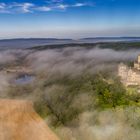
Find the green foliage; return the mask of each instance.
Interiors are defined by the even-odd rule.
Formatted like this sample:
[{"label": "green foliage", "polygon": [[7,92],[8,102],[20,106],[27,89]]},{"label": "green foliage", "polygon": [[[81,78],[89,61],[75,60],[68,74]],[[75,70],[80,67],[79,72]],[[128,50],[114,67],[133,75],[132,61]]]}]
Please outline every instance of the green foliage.
[{"label": "green foliage", "polygon": [[[81,113],[85,111],[97,109],[114,108],[118,106],[128,105],[128,101],[126,97],[126,91],[118,79],[114,79],[113,83],[108,82],[108,79],[104,79],[102,75],[101,74],[97,74],[93,75],[85,73],[85,74],[73,78],[67,77],[69,76],[62,77],[56,80],[52,79],[54,81],[48,80],[46,81],[44,85],[44,91],[40,101],[40,99],[39,99],[36,106],[36,107],[40,108],[36,110],[42,115],[42,116],[50,114],[53,116],[52,123],[53,124],[57,125],[61,124],[65,125],[76,118]],[[45,106],[48,109],[44,109]],[[46,111],[48,113],[43,113]]]},{"label": "green foliage", "polygon": [[45,101],[42,97],[41,95],[39,99],[38,97],[37,99],[34,103],[34,108],[36,109],[37,113],[41,115],[42,118],[44,118],[48,116],[49,114],[49,110]]},{"label": "green foliage", "polygon": [[98,107],[104,108],[109,107],[114,107],[128,104],[128,102],[126,96],[126,91],[118,79],[115,79],[113,83],[109,83],[100,76],[101,77],[97,77],[94,81],[93,79],[93,86],[94,94],[95,92],[98,100]]},{"label": "green foliage", "polygon": [[[54,125],[65,124],[70,120],[74,119],[80,112],[80,110],[72,105],[73,99],[74,99],[74,95],[69,93],[71,92],[68,88],[64,87],[61,85],[53,85],[52,87],[46,88],[43,95],[42,96],[40,101],[40,99],[35,102],[35,107],[37,111],[40,115],[41,112],[41,116],[46,117],[48,114],[52,115],[52,124]],[[45,106],[48,109],[44,109]],[[45,111],[46,113],[46,114],[44,113]],[[45,114],[46,116],[44,116]]]},{"label": "green foliage", "polygon": [[132,105],[135,105],[140,106],[140,94],[139,93],[135,93],[135,94],[128,95],[129,100],[130,100]]}]

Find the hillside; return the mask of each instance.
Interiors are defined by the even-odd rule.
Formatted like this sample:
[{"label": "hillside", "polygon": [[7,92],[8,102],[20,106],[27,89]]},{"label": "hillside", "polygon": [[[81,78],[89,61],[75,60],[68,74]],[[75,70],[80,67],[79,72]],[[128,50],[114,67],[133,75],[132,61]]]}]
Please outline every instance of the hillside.
[{"label": "hillside", "polygon": [[13,100],[0,100],[0,140],[58,140],[57,136],[50,130],[46,124],[33,109],[33,105],[32,103],[27,101]]},{"label": "hillside", "polygon": [[125,42],[130,43],[136,42],[140,42],[140,37],[96,37],[94,38],[88,38],[74,39],[65,39],[49,38],[25,38],[9,39],[0,39],[0,50],[9,49],[25,49],[34,47],[39,46],[44,46],[46,45],[47,47],[52,46],[62,46],[63,44],[67,46],[67,45],[71,44],[75,44],[76,46],[80,44],[94,45],[94,43],[108,43],[112,42],[114,43]]}]

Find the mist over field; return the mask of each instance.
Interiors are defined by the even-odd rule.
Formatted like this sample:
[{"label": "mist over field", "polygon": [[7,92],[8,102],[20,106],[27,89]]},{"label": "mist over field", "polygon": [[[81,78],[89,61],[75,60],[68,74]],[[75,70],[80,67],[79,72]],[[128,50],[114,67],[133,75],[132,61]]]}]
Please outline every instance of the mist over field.
[{"label": "mist over field", "polygon": [[[24,67],[31,70],[31,74],[36,78],[32,82],[24,85],[15,83],[14,79],[18,77],[19,73],[9,73],[1,69],[0,76],[1,79],[0,84],[0,94],[1,98],[12,99],[24,99],[32,101],[36,110],[43,118],[55,131],[62,140],[121,140],[119,139],[128,140],[139,140],[140,136],[139,132],[140,116],[140,110],[138,106],[129,104],[128,101],[131,97],[127,97],[124,93],[126,92],[124,87],[118,80],[117,72],[119,63],[123,62],[127,64],[131,63],[136,60],[137,56],[140,52],[140,49],[119,50],[117,51],[113,49],[90,48],[78,47],[69,47],[65,48],[48,49],[40,51],[34,50],[12,50],[0,51],[0,64],[1,68],[12,69],[16,67]],[[98,92],[103,92],[99,89],[107,90],[105,94],[109,91],[116,99],[108,99],[103,102]],[[114,105],[114,103],[117,98],[119,99]]]}]

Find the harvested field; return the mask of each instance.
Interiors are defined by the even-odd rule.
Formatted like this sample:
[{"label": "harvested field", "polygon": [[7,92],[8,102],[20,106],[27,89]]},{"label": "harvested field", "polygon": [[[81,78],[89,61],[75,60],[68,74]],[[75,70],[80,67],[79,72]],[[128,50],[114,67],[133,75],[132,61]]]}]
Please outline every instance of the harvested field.
[{"label": "harvested field", "polygon": [[46,124],[34,110],[33,108],[33,104],[31,102],[22,100],[0,100],[0,140],[58,140],[57,136],[54,134]]}]

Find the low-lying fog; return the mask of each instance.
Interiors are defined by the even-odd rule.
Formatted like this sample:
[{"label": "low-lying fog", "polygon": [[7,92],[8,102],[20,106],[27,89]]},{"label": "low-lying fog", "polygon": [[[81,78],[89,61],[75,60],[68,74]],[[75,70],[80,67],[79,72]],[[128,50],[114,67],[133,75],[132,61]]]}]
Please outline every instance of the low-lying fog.
[{"label": "low-lying fog", "polygon": [[104,68],[113,67],[116,63],[121,62],[127,62],[134,61],[137,57],[137,56],[140,52],[140,50],[119,51],[117,51],[110,49],[98,49],[100,48],[89,49],[77,47],[78,48],[72,48],[56,49],[41,51],[34,52],[27,56],[27,58],[26,58],[33,70],[37,71],[46,70],[46,74],[52,74],[56,72],[58,72],[63,75],[64,74],[71,74],[73,75],[78,74],[85,70],[89,70],[94,73],[95,72],[98,70],[102,70]]},{"label": "low-lying fog", "polygon": [[[69,48],[51,49],[41,51],[29,50],[12,50],[0,51],[0,66],[1,70],[0,75],[0,96],[6,98],[13,98],[9,94],[8,88],[11,86],[11,80],[17,74],[13,73],[5,73],[3,69],[6,68],[13,68],[18,65],[21,65],[32,70],[32,74],[36,75],[35,81],[31,83],[32,87],[33,87],[35,92],[23,95],[21,97],[28,99],[34,100],[37,96],[36,92],[38,92],[39,90],[37,86],[43,81],[40,80],[48,80],[55,77],[59,78],[65,76],[73,77],[81,74],[85,72],[96,73],[106,70],[115,75],[117,74],[117,67],[120,62],[124,62],[128,63],[132,62],[136,59],[138,54],[140,54],[140,49],[135,49],[123,51],[116,51],[112,49],[102,49],[96,48],[90,49],[78,47],[73,48]],[[86,112],[80,114],[78,123],[75,127],[67,126],[61,126],[55,129],[60,137],[64,140],[140,140],[140,135],[139,130],[131,127],[131,123],[132,121],[136,122],[140,115],[133,112],[133,108],[128,108],[125,112],[129,114],[127,119],[125,113],[121,109],[113,110],[112,109],[99,112],[98,111]],[[129,119],[130,115],[134,120]],[[131,112],[131,110],[133,114],[133,118]]]}]

